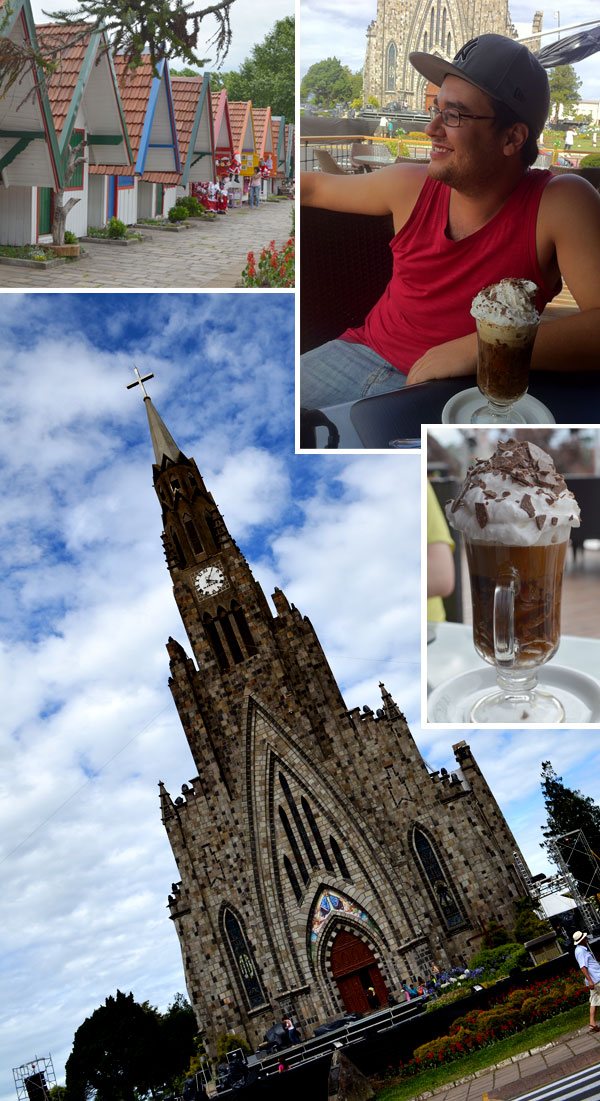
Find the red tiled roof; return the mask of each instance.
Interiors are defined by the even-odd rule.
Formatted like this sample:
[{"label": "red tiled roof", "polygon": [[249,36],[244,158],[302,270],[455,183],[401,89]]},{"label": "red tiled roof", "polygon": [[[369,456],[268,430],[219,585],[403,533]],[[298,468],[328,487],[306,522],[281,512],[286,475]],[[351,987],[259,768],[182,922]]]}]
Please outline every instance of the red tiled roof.
[{"label": "red tiled roof", "polygon": [[47,87],[50,104],[57,133],[60,135],[68,114],[80,74],[84,58],[89,44],[91,32],[88,25],[83,22],[72,26],[64,26],[54,23],[40,25],[35,28],[42,52],[47,55],[56,50],[61,50],[56,56],[57,68],[47,77]]},{"label": "red tiled roof", "polygon": [[234,151],[241,151],[243,140],[247,125],[247,120],[251,110],[251,101],[229,101],[229,111]]},{"label": "red tiled roof", "polygon": [[186,164],[191,136],[203,82],[202,77],[171,77],[171,83],[178,140],[182,167]]},{"label": "red tiled roof", "polygon": [[254,122],[256,149],[260,156],[264,153],[266,137],[268,132],[268,125],[270,118],[270,107],[264,108],[256,108],[254,106],[252,110]]}]

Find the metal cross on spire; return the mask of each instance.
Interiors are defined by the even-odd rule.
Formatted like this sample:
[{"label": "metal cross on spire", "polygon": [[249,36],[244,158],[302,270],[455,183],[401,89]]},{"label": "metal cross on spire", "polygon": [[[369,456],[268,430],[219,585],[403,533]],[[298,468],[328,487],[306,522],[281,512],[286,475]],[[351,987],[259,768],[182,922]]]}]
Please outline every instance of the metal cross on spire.
[{"label": "metal cross on spire", "polygon": [[153,373],[151,373],[141,376],[139,370],[134,364],[133,371],[137,377],[135,381],[127,385],[126,389],[131,389],[140,384],[144,399],[149,397],[143,384],[154,377]]}]

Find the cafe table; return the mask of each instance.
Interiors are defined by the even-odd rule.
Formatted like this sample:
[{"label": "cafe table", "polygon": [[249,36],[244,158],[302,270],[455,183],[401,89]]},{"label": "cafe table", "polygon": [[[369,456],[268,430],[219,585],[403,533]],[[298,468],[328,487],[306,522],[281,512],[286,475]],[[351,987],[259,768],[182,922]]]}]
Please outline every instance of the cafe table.
[{"label": "cafe table", "polygon": [[[472,626],[459,623],[443,622],[428,625],[428,640],[424,663],[423,678],[426,670],[426,697],[429,704],[432,692],[438,697],[444,684],[451,690],[455,678],[476,670],[490,671],[492,688],[494,684],[494,675],[492,667],[487,665],[476,653],[473,644]],[[598,707],[600,702],[600,639],[563,634],[557,654],[540,671],[541,683],[545,674],[552,680],[552,666],[591,678],[597,683]],[[424,722],[447,725],[451,721],[431,715],[431,708],[425,708],[428,714],[422,716]],[[600,714],[597,719],[591,716],[580,721],[600,728]],[[595,698],[594,687],[590,685],[591,697]],[[579,719],[574,719],[574,725],[579,725]],[[510,722],[501,726],[511,727]]]},{"label": "cafe table", "polygon": [[[475,376],[463,376],[459,378],[436,380],[420,383],[383,394],[325,408],[323,411],[339,430],[339,442],[337,446],[341,449],[388,449],[392,440],[407,441],[404,446],[418,446],[422,424],[441,422],[443,409],[447,402],[462,390],[475,386]],[[536,371],[531,374],[529,393],[546,405],[553,415],[556,423],[571,425],[600,422],[600,370],[596,372],[567,371],[563,372]],[[326,432],[317,429],[315,447],[325,447]]]}]

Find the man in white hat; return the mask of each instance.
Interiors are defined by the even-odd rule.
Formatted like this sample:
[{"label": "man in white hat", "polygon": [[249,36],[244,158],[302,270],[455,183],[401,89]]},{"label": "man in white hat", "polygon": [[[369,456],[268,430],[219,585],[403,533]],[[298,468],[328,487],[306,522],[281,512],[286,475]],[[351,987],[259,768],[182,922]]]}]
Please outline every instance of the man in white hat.
[{"label": "man in white hat", "polygon": [[596,959],[589,947],[587,933],[580,931],[576,931],[573,936],[573,940],[575,947],[575,957],[584,975],[585,983],[590,992],[590,1032],[600,1032],[600,1028],[595,1022],[596,1007],[600,1005],[600,964]]}]

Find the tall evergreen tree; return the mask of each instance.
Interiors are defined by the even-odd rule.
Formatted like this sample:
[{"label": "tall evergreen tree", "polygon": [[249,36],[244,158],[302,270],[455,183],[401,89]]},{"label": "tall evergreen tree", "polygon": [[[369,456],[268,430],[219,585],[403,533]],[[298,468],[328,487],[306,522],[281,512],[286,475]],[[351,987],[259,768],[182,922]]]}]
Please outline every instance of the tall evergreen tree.
[{"label": "tall evergreen tree", "polygon": [[546,840],[543,845],[552,857],[551,842],[555,839],[579,830],[592,851],[591,859],[585,854],[584,847],[579,846],[572,852],[569,846],[561,842],[561,852],[569,852],[568,867],[577,880],[582,894],[587,897],[600,891],[600,809],[591,797],[583,795],[579,790],[573,790],[565,786],[561,777],[557,775],[551,763],[547,761],[542,763],[542,789],[547,816],[547,827],[542,831]]},{"label": "tall evergreen tree", "polygon": [[563,109],[562,114],[566,117],[570,117],[581,98],[579,90],[581,88],[582,82],[572,65],[563,65],[551,69],[548,74],[550,89],[550,94],[553,116],[556,121],[559,117],[561,105]]}]

